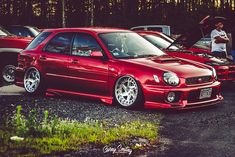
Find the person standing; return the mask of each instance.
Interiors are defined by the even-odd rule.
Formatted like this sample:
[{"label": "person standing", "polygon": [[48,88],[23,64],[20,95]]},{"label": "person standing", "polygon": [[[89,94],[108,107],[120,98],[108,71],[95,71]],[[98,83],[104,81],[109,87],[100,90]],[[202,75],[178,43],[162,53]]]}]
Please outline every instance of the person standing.
[{"label": "person standing", "polygon": [[212,53],[215,57],[224,58],[228,57],[227,56],[226,45],[227,42],[228,44],[229,40],[227,36],[225,31],[223,30],[222,30],[224,26],[222,22],[220,21],[221,22],[216,22],[215,24],[215,28],[216,29],[212,30],[211,34],[212,46],[211,44]]}]

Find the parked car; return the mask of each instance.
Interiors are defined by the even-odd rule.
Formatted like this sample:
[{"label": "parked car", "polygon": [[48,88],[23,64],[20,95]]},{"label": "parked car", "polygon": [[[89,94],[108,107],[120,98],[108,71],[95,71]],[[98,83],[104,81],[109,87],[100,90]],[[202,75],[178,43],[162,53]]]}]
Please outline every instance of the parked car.
[{"label": "parked car", "polygon": [[176,108],[180,109],[207,106],[218,103],[222,98],[220,91],[220,83],[216,79],[216,74],[214,69],[210,66],[181,59],[169,56],[136,33],[127,30],[102,28],[63,28],[59,29],[50,29],[46,30],[37,36],[29,45],[26,49],[21,52],[18,58],[18,66],[16,69],[16,84],[24,87],[29,94],[40,94],[46,91],[49,92],[87,96],[98,98],[109,104],[116,103],[123,107],[128,108],[143,106],[147,108]]},{"label": "parked car", "polygon": [[17,64],[17,59],[19,52],[23,50],[29,43],[32,39],[33,38],[30,38],[18,37],[11,34],[4,29],[0,27],[0,75],[0,82],[4,81],[8,83],[13,83],[15,80],[14,71]]},{"label": "parked car", "polygon": [[208,35],[207,35],[199,40],[199,41],[195,44],[200,45],[210,48],[211,46],[211,38],[209,33]]},{"label": "parked car", "polygon": [[137,26],[130,28],[130,30],[135,31],[139,31],[143,30],[148,31],[154,31],[161,32],[169,36],[171,35],[171,31],[170,26],[164,25],[145,25],[143,26]]},{"label": "parked car", "polygon": [[7,25],[9,26],[4,26],[5,29],[12,34],[16,35],[17,36],[27,37],[31,37],[33,38],[37,36],[40,32],[40,30],[36,27],[30,26],[14,25]]},{"label": "parked car", "polygon": [[228,59],[217,58],[211,55],[208,49],[203,49],[203,46],[200,46],[188,47],[188,49],[183,46],[177,45],[173,45],[171,44],[175,41],[174,40],[170,40],[163,34],[159,32],[145,31],[140,31],[137,33],[146,39],[154,45],[164,51],[169,55],[176,57],[178,57],[195,61],[209,65],[213,66],[215,69],[217,73],[218,79],[220,81],[234,81],[235,79],[235,64],[232,60]]}]

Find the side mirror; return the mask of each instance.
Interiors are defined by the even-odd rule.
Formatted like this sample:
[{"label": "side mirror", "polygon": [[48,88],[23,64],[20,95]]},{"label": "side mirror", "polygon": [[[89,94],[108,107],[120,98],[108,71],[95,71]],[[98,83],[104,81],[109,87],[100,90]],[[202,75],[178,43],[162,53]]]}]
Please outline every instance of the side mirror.
[{"label": "side mirror", "polygon": [[102,58],[103,56],[102,52],[100,51],[92,51],[90,54],[91,57],[96,58]]}]

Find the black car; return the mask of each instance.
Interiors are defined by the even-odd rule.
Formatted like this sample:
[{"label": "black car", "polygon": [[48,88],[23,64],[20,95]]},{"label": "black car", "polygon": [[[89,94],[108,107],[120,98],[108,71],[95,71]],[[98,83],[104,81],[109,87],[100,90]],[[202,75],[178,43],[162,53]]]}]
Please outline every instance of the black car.
[{"label": "black car", "polygon": [[29,37],[33,37],[33,38],[37,36],[40,32],[40,30],[38,28],[30,26],[13,25],[8,25],[10,26],[4,26],[5,29],[12,34],[16,35],[17,36]]}]

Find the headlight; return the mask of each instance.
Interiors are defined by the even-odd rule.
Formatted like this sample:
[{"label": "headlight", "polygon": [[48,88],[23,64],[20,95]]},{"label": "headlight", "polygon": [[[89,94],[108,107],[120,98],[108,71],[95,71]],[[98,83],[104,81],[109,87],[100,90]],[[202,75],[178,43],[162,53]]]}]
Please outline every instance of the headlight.
[{"label": "headlight", "polygon": [[168,85],[175,86],[179,85],[180,81],[178,76],[174,73],[170,72],[165,72],[163,75],[163,79]]}]

